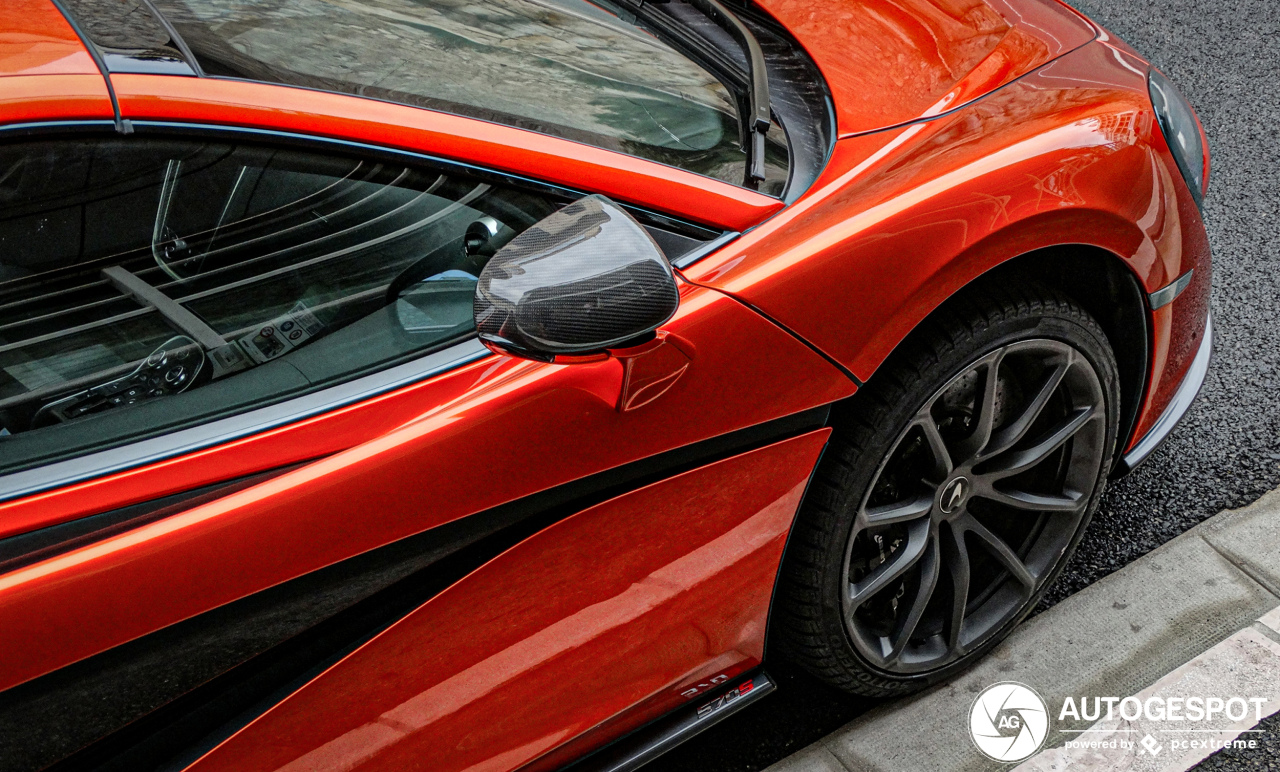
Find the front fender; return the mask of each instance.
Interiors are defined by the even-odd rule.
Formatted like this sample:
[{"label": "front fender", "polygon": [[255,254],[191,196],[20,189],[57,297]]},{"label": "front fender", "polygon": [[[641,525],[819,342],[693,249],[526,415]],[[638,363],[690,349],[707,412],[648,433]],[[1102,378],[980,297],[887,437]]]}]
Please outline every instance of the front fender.
[{"label": "front fender", "polygon": [[[865,381],[889,354],[931,311],[984,273],[1010,259],[1050,246],[1085,243],[1118,256],[1149,293],[1198,266],[1208,267],[1208,245],[1200,215],[1170,155],[1147,95],[1145,62],[1101,43],[1093,42],[984,99],[936,120],[839,141],[829,168],[805,197],[728,248],[685,270],[689,279],[735,295],[783,324]],[[1171,382],[1187,365],[1177,352],[1196,350],[1179,339],[1200,334],[1204,319],[1187,319],[1156,344],[1151,356]],[[1189,303],[1187,317],[1204,315]]]}]

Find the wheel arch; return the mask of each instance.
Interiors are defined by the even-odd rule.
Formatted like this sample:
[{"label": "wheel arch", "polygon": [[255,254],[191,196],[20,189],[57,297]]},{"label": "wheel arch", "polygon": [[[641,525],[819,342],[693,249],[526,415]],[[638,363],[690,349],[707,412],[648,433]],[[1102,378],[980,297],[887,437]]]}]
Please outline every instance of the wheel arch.
[{"label": "wheel arch", "polygon": [[[946,282],[951,288],[941,300],[930,305],[932,309],[915,320],[908,331],[876,363],[867,380],[898,350],[926,327],[929,320],[945,312],[947,307],[993,284],[1016,283],[1043,283],[1066,294],[1099,322],[1107,336],[1119,365],[1121,404],[1118,438],[1112,461],[1113,467],[1128,446],[1137,425],[1149,381],[1151,362],[1151,321],[1145,289],[1134,267],[1114,249],[1093,243],[1079,242],[1033,247],[993,262],[970,256],[959,256],[949,267],[953,270],[968,270],[969,277],[958,283]],[[988,252],[981,244],[968,252]],[[1001,241],[1006,234],[994,234],[990,239]]]},{"label": "wheel arch", "polygon": [[[978,280],[989,281],[1041,282],[1062,291],[1098,321],[1106,334],[1117,361],[1121,400],[1117,443],[1113,453],[1113,468],[1125,451],[1136,427],[1149,381],[1151,353],[1151,328],[1146,294],[1136,276],[1125,261],[1113,252],[1088,244],[1065,244],[1038,249],[1016,257],[997,266]],[[972,283],[961,292],[973,289]]]},{"label": "wheel arch", "polygon": [[[943,385],[957,384],[959,373],[990,365],[994,345],[1004,348],[1020,346],[1023,338],[1040,330],[1044,312],[1048,311],[1063,324],[1051,326],[1078,350],[1088,351],[1095,368],[1084,368],[1094,380],[1090,399],[1102,400],[1102,392],[1116,393],[1119,375],[1111,358],[1105,330],[1062,290],[1043,283],[1012,285],[1005,271],[992,271],[968,288],[985,292],[979,303],[967,291],[958,293],[954,301],[942,304],[946,319],[929,319],[927,338],[915,334],[860,394],[845,402],[850,410],[831,416],[836,429],[827,452],[838,456],[830,461],[824,459],[806,496],[787,549],[776,608],[780,613],[772,643],[788,654],[800,657],[800,663],[812,673],[852,692],[887,696],[913,690],[910,686],[885,682],[891,675],[876,669],[879,665],[874,656],[860,661],[849,645],[854,632],[834,633],[828,611],[847,600],[845,582],[862,580],[850,579],[847,547],[833,552],[829,545],[846,543],[850,528],[890,526],[901,527],[906,521],[917,525],[924,516],[931,539],[935,538],[939,505],[945,482],[962,482],[956,471],[972,480],[987,474],[973,459],[980,459],[985,444],[965,450],[955,445],[941,455],[943,468],[932,467],[938,476],[923,472],[930,494],[912,493],[911,482],[919,479],[920,468],[912,461],[906,468],[910,478],[901,478],[890,487],[902,485],[892,499],[882,500],[876,508],[903,510],[869,523],[859,513],[875,486],[881,470],[905,441],[922,447],[910,434],[925,414],[940,420],[934,402],[943,399]],[[1022,582],[1031,591],[1024,597],[1023,616],[1034,608],[1037,597],[1059,572],[1083,532],[1109,469],[1097,453],[1106,447],[1102,430],[1093,434],[1093,450],[1087,454],[1087,487],[1065,482],[1090,497],[1074,510],[1081,519],[1072,521],[1070,543],[1048,548],[1056,564],[1043,564],[1036,583]],[[905,570],[925,554],[919,547],[923,533],[889,532],[879,544],[881,561],[900,545],[918,545]],[[920,686],[955,673],[944,668],[931,675],[907,672],[903,677],[916,678]],[[953,449],[966,455],[968,465],[952,466]],[[1104,436],[1114,437],[1117,416],[1111,416]],[[937,578],[939,556],[935,543],[931,570]],[[1049,354],[1057,364],[1064,346],[1058,343]],[[1067,252],[1064,269],[1080,268]],[[851,617],[847,608],[835,616],[847,623]],[[1019,446],[1007,439],[1000,453]],[[864,666],[847,667],[849,661],[871,662]],[[1034,254],[1040,264],[1055,262]],[[913,608],[933,601],[916,599]],[[1034,280],[1034,275],[1024,274],[1015,278]],[[863,564],[866,571],[874,568],[875,562]],[[911,500],[926,502],[921,510]],[[993,490],[989,481],[986,488],[988,498]],[[1000,399],[989,392],[984,399]],[[1024,424],[1020,434],[1028,430],[1032,424]],[[961,533],[967,533],[970,526],[961,526]],[[855,593],[870,598],[855,586]],[[975,381],[969,381],[968,389],[975,389]],[[967,642],[959,651],[966,656]],[[930,440],[924,447],[937,447]],[[942,442],[940,433],[932,435]]]}]

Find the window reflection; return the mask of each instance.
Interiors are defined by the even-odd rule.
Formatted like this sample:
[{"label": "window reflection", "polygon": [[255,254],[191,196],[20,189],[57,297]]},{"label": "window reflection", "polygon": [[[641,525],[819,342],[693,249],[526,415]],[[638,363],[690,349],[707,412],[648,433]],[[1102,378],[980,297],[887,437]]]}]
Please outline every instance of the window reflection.
[{"label": "window reflection", "polygon": [[119,441],[139,434],[284,399],[449,345],[473,334],[471,304],[477,275],[498,247],[563,203],[514,188],[431,169],[254,146],[134,138],[120,140],[31,143],[0,148],[0,383],[0,470],[44,454]]},{"label": "window reflection", "polygon": [[[517,126],[651,159],[738,184],[744,181],[745,163],[734,96],[710,73],[657,38],[599,5],[579,0],[160,0],[157,4],[182,35],[208,73],[365,95]],[[775,130],[769,151],[770,179],[786,180],[785,138]]]}]

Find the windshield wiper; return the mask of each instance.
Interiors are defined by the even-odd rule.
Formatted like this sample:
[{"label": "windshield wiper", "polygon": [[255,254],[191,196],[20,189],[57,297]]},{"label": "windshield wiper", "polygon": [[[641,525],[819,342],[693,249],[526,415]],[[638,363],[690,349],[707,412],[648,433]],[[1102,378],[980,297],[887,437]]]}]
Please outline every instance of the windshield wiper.
[{"label": "windshield wiper", "polygon": [[753,186],[765,179],[765,137],[771,124],[769,85],[763,53],[755,34],[718,0],[687,0],[691,5],[703,12],[706,16],[731,35],[744,49],[748,58],[747,79],[748,113],[744,120],[748,146],[747,183]]},{"label": "windshield wiper", "polygon": [[[723,30],[741,46],[747,58],[746,79],[747,114],[742,117],[745,147],[748,156],[745,184],[754,190],[765,177],[765,136],[771,124],[770,97],[768,79],[762,50],[754,33],[735,15],[718,0],[686,0],[687,4]],[[709,44],[700,36],[692,37],[670,13],[654,13],[667,0],[615,0],[616,4],[655,29],[661,37],[674,37],[684,46],[676,45],[677,50],[691,47],[705,49]],[[674,45],[678,41],[668,40]]]}]

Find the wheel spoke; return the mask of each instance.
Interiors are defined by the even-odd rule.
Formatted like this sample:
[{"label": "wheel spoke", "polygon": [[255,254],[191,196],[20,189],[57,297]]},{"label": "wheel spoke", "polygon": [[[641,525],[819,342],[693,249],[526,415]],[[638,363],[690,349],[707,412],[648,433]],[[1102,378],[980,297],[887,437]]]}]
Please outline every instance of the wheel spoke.
[{"label": "wheel spoke", "polygon": [[992,354],[977,366],[985,369],[984,381],[981,393],[975,406],[975,419],[971,435],[964,440],[958,456],[974,458],[985,449],[991,439],[994,422],[999,368],[1004,356],[1003,349]]},{"label": "wheel spoke", "polygon": [[1083,497],[1069,492],[1062,496],[1053,496],[1017,491],[1008,491],[991,488],[976,490],[974,495],[1007,506],[1024,511],[1065,513],[1078,511],[1083,504]]},{"label": "wheel spoke", "polygon": [[1070,341],[1015,335],[1000,346],[978,355],[946,378],[919,385],[932,396],[904,398],[915,410],[880,461],[846,542],[842,611],[848,639],[862,662],[895,674],[921,675],[964,661],[1009,629],[1010,621],[1026,612],[1046,578],[1060,568],[1095,496],[1099,465],[1105,461],[1107,394],[1091,361]]},{"label": "wheel spoke", "polygon": [[907,543],[894,557],[879,566],[860,582],[850,584],[850,610],[855,609],[875,595],[899,579],[913,566],[918,562],[925,553],[928,546],[930,525],[928,521],[921,520],[911,526],[908,531]]},{"label": "wheel spoke", "polygon": [[901,656],[920,621],[936,587],[940,571],[939,546],[935,531],[933,537],[928,539],[928,545],[920,562],[920,583],[907,613],[900,616],[890,641],[890,647],[885,653],[885,659],[891,662]]},{"label": "wheel spoke", "polygon": [[952,586],[952,603],[947,623],[948,652],[953,656],[959,656],[964,653],[961,637],[969,590],[970,576],[970,561],[963,531],[953,527],[948,527],[949,537],[945,543],[946,548],[945,555]]},{"label": "wheel spoke", "polygon": [[916,425],[920,427],[928,444],[934,459],[934,472],[936,476],[936,482],[941,483],[955,468],[951,455],[928,408],[917,418]]},{"label": "wheel spoke", "polygon": [[962,524],[961,528],[966,532],[972,533],[984,542],[989,551],[1029,593],[1035,582],[1035,578],[1030,572],[1022,561],[1004,541],[975,518],[970,513],[966,513],[958,522]]},{"label": "wheel spoke", "polygon": [[995,464],[994,468],[983,472],[990,479],[999,479],[1017,474],[1032,468],[1045,460],[1054,452],[1081,430],[1086,425],[1100,415],[1096,406],[1090,405],[1073,411],[1065,420],[1030,447],[1022,450],[1009,452]]},{"label": "wheel spoke", "polygon": [[929,514],[933,504],[931,496],[923,496],[913,500],[880,506],[865,508],[864,513],[867,526],[878,526],[906,522]]},{"label": "wheel spoke", "polygon": [[1044,376],[1033,397],[1018,417],[996,433],[977,460],[981,461],[994,456],[1007,450],[1022,440],[1034,422],[1039,416],[1060,385],[1070,366],[1070,361],[1055,367]]}]

